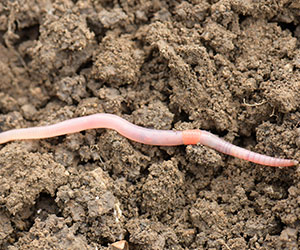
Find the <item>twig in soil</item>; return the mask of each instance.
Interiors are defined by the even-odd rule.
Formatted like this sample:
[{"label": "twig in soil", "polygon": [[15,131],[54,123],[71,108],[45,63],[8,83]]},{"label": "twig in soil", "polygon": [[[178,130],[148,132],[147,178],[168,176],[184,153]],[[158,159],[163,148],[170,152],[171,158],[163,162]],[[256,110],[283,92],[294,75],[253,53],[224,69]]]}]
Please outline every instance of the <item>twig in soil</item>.
[{"label": "twig in soil", "polygon": [[35,127],[19,129],[15,129],[0,133],[0,144],[15,140],[32,139],[41,139],[79,132],[83,130],[99,128],[105,128],[115,130],[125,137],[129,139],[143,144],[163,146],[190,145],[198,144],[199,143],[210,147],[225,154],[263,165],[279,167],[298,165],[298,161],[271,157],[253,152],[234,145],[209,132],[202,130],[187,130],[183,131],[161,130],[149,129],[135,125],[116,115],[102,113],[97,114],[71,119],[51,125],[39,127]]}]

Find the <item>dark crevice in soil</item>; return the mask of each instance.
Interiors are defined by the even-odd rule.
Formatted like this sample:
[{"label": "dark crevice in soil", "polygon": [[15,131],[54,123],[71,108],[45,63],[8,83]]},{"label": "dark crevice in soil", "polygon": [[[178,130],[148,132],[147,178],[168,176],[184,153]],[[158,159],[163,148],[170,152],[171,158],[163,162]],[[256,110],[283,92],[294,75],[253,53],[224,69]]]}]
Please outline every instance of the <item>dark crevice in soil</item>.
[{"label": "dark crevice in soil", "polygon": [[296,25],[292,23],[276,22],[281,28],[283,30],[289,30],[293,35],[294,36],[296,28],[297,28],[297,25]]},{"label": "dark crevice in soil", "polygon": [[80,75],[81,72],[87,69],[91,69],[93,65],[93,62],[91,58],[89,59],[79,66],[77,70],[76,69],[76,74],[79,75]]},{"label": "dark crevice in soil", "polygon": [[63,217],[55,201],[55,197],[50,197],[52,196],[47,193],[40,193],[40,194],[36,201],[35,205],[30,208],[29,209],[31,213],[30,218],[23,220],[25,226],[23,231],[19,229],[14,231],[14,235],[9,236],[14,239],[15,242],[18,242],[19,238],[23,237],[24,233],[25,232],[29,232],[31,228],[35,223],[36,218],[40,218],[43,222],[47,219],[50,214],[54,214],[59,217]]},{"label": "dark crevice in soil", "polygon": [[189,120],[189,115],[183,110],[182,109],[179,113],[179,111],[175,109],[171,109],[171,110],[174,115],[174,120],[172,125],[176,124],[178,122],[191,122],[190,118]]},{"label": "dark crevice in soil", "polygon": [[122,114],[129,115],[130,115],[132,114],[132,110],[134,109],[130,109],[130,107],[125,103],[127,102],[123,101],[122,100],[121,105]]},{"label": "dark crevice in soil", "polygon": [[[113,9],[115,5],[115,1],[107,0],[103,0],[105,1],[101,1],[101,5],[106,9]],[[119,2],[118,4],[120,4]]]},{"label": "dark crevice in soil", "polygon": [[276,226],[275,228],[274,226],[272,227],[273,229],[274,230],[270,231],[270,235],[279,235],[286,226],[281,220],[280,218],[276,217],[275,216]]},{"label": "dark crevice in soil", "polygon": [[4,46],[6,47],[4,41],[4,36],[5,32],[4,31],[0,31],[0,43]]},{"label": "dark crevice in soil", "polygon": [[88,28],[94,33],[97,41],[99,43],[101,42],[106,33],[107,29],[105,29],[103,25],[100,21],[96,20],[95,21],[93,17],[87,17],[87,20],[86,18]]},{"label": "dark crevice in soil", "polygon": [[242,25],[243,21],[244,21],[250,16],[239,14],[238,17],[239,24]]},{"label": "dark crevice in soil", "polygon": [[[228,133],[228,131],[224,130],[225,131],[210,130],[210,132],[217,135],[222,138],[226,136]],[[241,139],[241,137],[238,138]]]},{"label": "dark crevice in soil", "polygon": [[33,223],[36,218],[40,218],[42,221],[46,220],[49,215],[50,214],[54,214],[59,217],[62,217],[62,213],[61,215],[60,210],[55,201],[55,197],[51,197],[51,195],[47,193],[41,193],[36,201],[34,208],[34,212],[31,218],[32,222],[33,220]]},{"label": "dark crevice in soil", "polygon": [[16,36],[17,34],[19,38],[18,39],[14,44],[16,46],[17,46],[25,41],[32,40],[38,40],[39,36],[40,36],[39,29],[40,24],[37,24],[35,25],[21,29],[20,30],[16,29]]}]

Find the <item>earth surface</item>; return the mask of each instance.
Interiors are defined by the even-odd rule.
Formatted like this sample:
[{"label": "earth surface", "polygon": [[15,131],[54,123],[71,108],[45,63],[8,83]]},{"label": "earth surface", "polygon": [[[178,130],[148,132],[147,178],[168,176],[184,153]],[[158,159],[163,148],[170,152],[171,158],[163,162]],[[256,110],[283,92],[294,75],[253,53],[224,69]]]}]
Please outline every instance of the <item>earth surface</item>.
[{"label": "earth surface", "polygon": [[[11,129],[51,124],[71,118],[104,112],[118,115],[137,125],[151,128],[180,130],[198,128],[210,131],[236,145],[271,156],[300,160],[300,1],[279,0],[245,1],[237,0],[141,1],[81,0],[23,0],[15,1],[3,0],[0,4],[0,119],[1,132]],[[112,249],[111,244],[126,239],[130,250],[237,249],[300,249],[300,166],[285,168],[265,167],[227,156],[201,145],[192,146],[162,147],[144,145],[130,141],[112,130],[97,129],[49,139],[11,142],[0,146],[0,249],[10,250],[43,249]]]}]

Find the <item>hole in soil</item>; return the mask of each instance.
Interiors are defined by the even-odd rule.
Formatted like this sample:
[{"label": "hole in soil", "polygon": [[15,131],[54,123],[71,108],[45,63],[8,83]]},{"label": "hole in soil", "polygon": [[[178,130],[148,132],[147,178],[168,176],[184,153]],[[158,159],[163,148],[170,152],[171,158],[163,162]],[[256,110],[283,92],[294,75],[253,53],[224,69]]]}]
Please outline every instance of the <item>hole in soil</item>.
[{"label": "hole in soil", "polygon": [[189,115],[183,110],[180,111],[175,109],[171,109],[171,112],[175,114],[174,119],[174,121],[172,125],[173,125],[178,122],[180,121],[183,122],[191,122],[190,118],[189,120]]},{"label": "hole in soil", "polygon": [[100,43],[105,35],[107,30],[100,21],[95,19],[92,17],[87,17],[86,22],[87,20],[87,25],[92,32],[94,32],[97,42]]},{"label": "hole in soil", "polygon": [[0,31],[0,43],[6,47],[6,45],[4,43],[4,37],[3,37],[5,33],[4,31]]},{"label": "hole in soil", "polygon": [[[20,219],[16,221],[20,223],[25,226],[21,228],[14,226],[16,228],[14,233],[10,236],[14,238],[14,241],[18,241],[19,238],[23,236],[23,232],[29,232],[29,231],[34,224],[36,218],[40,218],[43,222],[47,218],[49,214],[55,214],[59,217],[63,217],[62,216],[57,205],[56,206],[55,198],[46,193],[41,193],[39,197],[37,198],[36,203],[34,206],[24,208],[25,214],[21,215]],[[26,217],[26,213],[30,213],[30,217]]]},{"label": "hole in soil", "polygon": [[59,209],[55,201],[55,197],[51,197],[48,193],[41,193],[39,197],[36,202],[34,209],[33,218],[32,217],[33,221],[38,217],[43,221],[44,220],[48,217],[49,214],[55,214],[59,217],[61,217],[61,215],[59,211]]},{"label": "hole in soil", "polygon": [[16,30],[16,32],[15,32],[19,37],[19,38],[15,43],[16,47],[17,46],[23,42],[25,41],[32,40],[37,40],[40,34],[39,31],[39,25],[37,24],[26,28],[24,28],[20,30]]},{"label": "hole in soil", "polygon": [[250,16],[240,14],[238,17],[240,18],[238,18],[239,24],[242,24],[244,20],[245,20]]},{"label": "hole in soil", "polygon": [[88,59],[88,60],[81,64],[76,71],[77,74],[79,75],[81,71],[85,70],[83,69],[88,69],[92,68],[93,64],[93,61],[90,59]]},{"label": "hole in soil", "polygon": [[293,34],[294,34],[297,26],[292,23],[287,23],[279,22],[277,23],[281,28],[283,30],[288,30]]}]

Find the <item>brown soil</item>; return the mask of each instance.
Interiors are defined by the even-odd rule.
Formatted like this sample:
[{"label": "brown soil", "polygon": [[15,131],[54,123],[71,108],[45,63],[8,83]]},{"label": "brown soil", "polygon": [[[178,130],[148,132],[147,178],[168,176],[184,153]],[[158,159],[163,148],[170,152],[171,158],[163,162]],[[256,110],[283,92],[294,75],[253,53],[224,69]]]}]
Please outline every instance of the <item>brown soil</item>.
[{"label": "brown soil", "polygon": [[[176,129],[199,128],[209,130],[233,143],[267,155],[300,160],[300,4],[296,1],[261,1],[213,0],[167,1],[55,0],[3,0],[0,4],[0,122],[2,131],[15,128],[49,124],[75,117],[102,112],[117,114],[136,124],[157,129]],[[123,239],[128,240],[130,250],[189,249],[298,249],[300,245],[300,166],[283,169],[260,166],[221,154],[204,146],[154,147],[131,142],[113,131],[99,129],[61,137],[36,141],[19,141],[0,146],[0,249],[110,249],[110,244]]]}]

